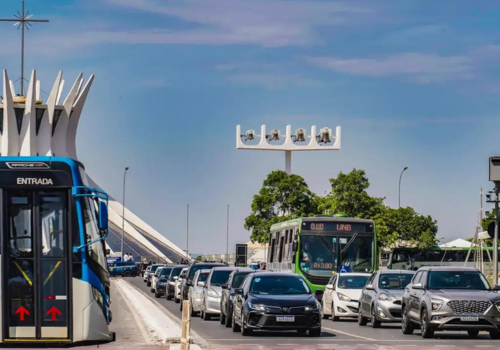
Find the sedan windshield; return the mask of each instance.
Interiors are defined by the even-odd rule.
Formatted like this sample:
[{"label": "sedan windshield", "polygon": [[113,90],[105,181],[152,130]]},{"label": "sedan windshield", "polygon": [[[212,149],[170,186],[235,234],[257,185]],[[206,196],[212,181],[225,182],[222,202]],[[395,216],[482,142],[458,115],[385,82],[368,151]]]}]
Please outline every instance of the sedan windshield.
[{"label": "sedan windshield", "polygon": [[341,289],[363,289],[369,276],[342,276],[339,278],[338,287]]},{"label": "sedan windshield", "polygon": [[173,277],[179,276],[181,272],[184,269],[181,267],[175,267],[177,268],[173,268],[172,272],[171,270],[170,278],[173,279]]},{"label": "sedan windshield", "polygon": [[234,275],[232,282],[232,288],[239,288],[246,277],[250,272],[245,272],[247,273],[239,273]]},{"label": "sedan windshield", "polygon": [[232,271],[231,270],[227,270],[217,271],[218,270],[214,271],[211,278],[210,283],[213,286],[220,286],[225,283],[227,282],[228,278]]},{"label": "sedan windshield", "polygon": [[428,286],[429,289],[460,289],[483,290],[489,290],[490,288],[488,283],[485,278],[481,273],[474,271],[432,271],[429,273]]},{"label": "sedan windshield", "polygon": [[384,289],[402,290],[408,285],[413,277],[413,274],[381,274],[379,280],[379,288]]},{"label": "sedan windshield", "polygon": [[160,276],[168,276],[170,273],[172,269],[170,268],[163,268],[160,273]]},{"label": "sedan windshield", "polygon": [[255,277],[252,282],[250,289],[250,293],[259,294],[310,294],[311,292],[309,287],[302,278],[293,276],[264,276],[262,277]]}]

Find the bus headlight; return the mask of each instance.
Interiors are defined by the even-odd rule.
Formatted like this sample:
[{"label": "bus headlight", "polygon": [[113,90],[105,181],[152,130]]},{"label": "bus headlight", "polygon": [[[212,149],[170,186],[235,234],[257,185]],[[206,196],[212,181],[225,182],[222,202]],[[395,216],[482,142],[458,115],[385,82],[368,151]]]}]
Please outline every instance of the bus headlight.
[{"label": "bus headlight", "polygon": [[102,308],[103,305],[103,297],[101,292],[96,288],[92,286],[92,290],[94,298]]}]

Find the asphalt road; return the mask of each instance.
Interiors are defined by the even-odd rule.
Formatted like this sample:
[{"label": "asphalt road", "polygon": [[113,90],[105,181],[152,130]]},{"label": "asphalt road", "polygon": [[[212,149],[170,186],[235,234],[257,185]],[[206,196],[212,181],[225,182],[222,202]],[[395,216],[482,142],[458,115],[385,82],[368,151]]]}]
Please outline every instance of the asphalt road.
[{"label": "asphalt road", "polygon": [[[233,333],[231,329],[221,325],[217,317],[209,321],[204,321],[198,317],[193,317],[191,321],[191,328],[210,344],[210,349],[218,350],[229,349],[251,350],[262,349],[340,349],[346,350],[353,349],[380,349],[393,350],[407,348],[412,350],[449,349],[500,349],[500,341],[490,340],[488,333],[481,333],[477,339],[470,339],[466,332],[437,332],[434,339],[422,339],[419,331],[415,331],[414,335],[403,335],[400,328],[400,324],[384,324],[378,329],[373,329],[368,326],[362,327],[358,325],[356,320],[347,319],[336,322],[329,320],[323,320],[321,337],[310,337],[306,335],[299,335],[295,332],[254,332],[252,336],[244,337],[239,333]],[[148,296],[156,300],[178,318],[181,319],[180,305],[165,298],[155,299],[153,294],[140,277],[125,279],[138,288]]]}]

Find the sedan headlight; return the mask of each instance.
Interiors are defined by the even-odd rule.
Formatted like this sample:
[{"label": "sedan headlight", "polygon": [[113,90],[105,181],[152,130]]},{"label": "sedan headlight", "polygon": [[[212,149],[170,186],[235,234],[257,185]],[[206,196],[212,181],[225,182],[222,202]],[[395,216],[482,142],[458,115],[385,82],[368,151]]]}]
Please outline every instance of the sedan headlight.
[{"label": "sedan headlight", "polygon": [[443,304],[443,300],[437,299],[432,299],[431,301],[432,307],[432,311],[437,311],[441,308]]},{"label": "sedan headlight", "polygon": [[352,299],[347,296],[341,293],[337,292],[337,293],[339,300],[347,302],[350,302],[351,300]]},{"label": "sedan headlight", "polygon": [[319,309],[320,307],[320,305],[317,301],[316,303],[305,307],[304,310],[307,311],[314,311]]},{"label": "sedan headlight", "polygon": [[495,305],[498,311],[500,312],[500,300],[496,302]]},{"label": "sedan headlight", "polygon": [[219,295],[215,290],[211,289],[208,290],[208,295],[209,297],[218,298],[219,296]]},{"label": "sedan headlight", "polygon": [[383,301],[387,301],[391,302],[397,300],[392,296],[390,295],[385,293],[381,293],[379,296],[379,300]]},{"label": "sedan headlight", "polygon": [[248,301],[248,305],[250,308],[251,309],[263,312],[267,311],[266,310],[266,306],[262,304],[253,304],[249,302]]}]

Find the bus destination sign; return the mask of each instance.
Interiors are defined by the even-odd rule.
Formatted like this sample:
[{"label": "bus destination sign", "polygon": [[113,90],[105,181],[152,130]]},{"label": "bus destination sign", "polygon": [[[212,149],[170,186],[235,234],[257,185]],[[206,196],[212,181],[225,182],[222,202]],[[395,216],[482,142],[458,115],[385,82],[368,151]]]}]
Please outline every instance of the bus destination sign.
[{"label": "bus destination sign", "polygon": [[369,224],[361,223],[337,222],[302,222],[302,231],[328,232],[334,232],[357,233],[373,233],[373,225]]}]

